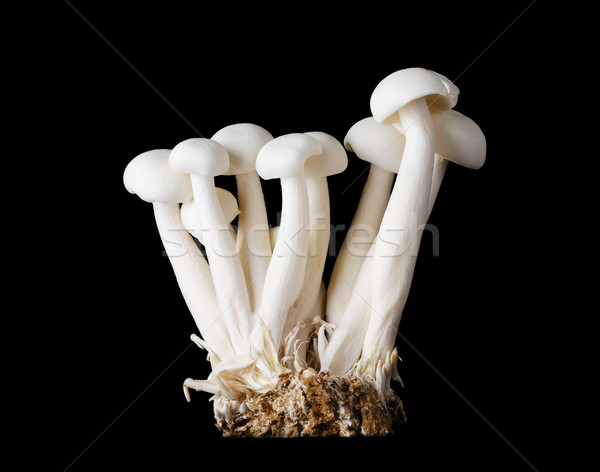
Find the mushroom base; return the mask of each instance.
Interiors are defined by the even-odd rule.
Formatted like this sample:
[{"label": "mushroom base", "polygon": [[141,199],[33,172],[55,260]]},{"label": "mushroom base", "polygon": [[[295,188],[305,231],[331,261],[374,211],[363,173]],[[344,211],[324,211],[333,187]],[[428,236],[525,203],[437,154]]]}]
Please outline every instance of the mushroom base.
[{"label": "mushroom base", "polygon": [[369,436],[383,436],[391,433],[393,423],[401,424],[406,421],[402,402],[393,390],[383,394],[379,392],[370,384],[358,378],[349,379],[318,372],[311,368],[296,373],[286,373],[279,376],[278,381],[268,392],[244,400],[246,412],[237,414],[226,420],[222,419],[216,422],[225,437],[289,437],[312,436],[334,436],[349,437],[358,435]]}]

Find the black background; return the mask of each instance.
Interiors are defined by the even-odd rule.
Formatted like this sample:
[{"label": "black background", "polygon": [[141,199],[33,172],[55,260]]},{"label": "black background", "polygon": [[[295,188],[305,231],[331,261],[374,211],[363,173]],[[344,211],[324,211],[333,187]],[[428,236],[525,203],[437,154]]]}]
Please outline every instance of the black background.
[{"label": "black background", "polygon": [[[29,295],[39,350],[31,373],[41,385],[28,403],[36,419],[27,441],[50,447],[45,470],[192,470],[212,466],[308,467],[344,468],[366,458],[369,468],[382,468],[384,460],[403,470],[541,470],[560,456],[558,421],[565,416],[560,387],[562,337],[559,314],[564,301],[555,272],[561,238],[555,218],[565,204],[540,158],[557,153],[561,133],[551,131],[554,79],[559,71],[555,53],[562,33],[548,17],[547,2],[395,4],[357,3],[328,11],[325,4],[219,5],[190,2],[92,4],[75,0],[48,5],[48,24],[31,39],[36,55],[25,59],[32,71],[25,82],[33,118],[26,126],[46,145],[35,174],[45,182],[38,199],[42,218],[35,221],[53,236],[38,237],[39,297]],[[185,377],[205,378],[209,371],[205,356],[188,339],[196,329],[185,306],[154,224],[151,206],[124,191],[121,174],[129,160],[145,150],[172,147],[185,138],[207,136],[236,121],[260,124],[276,136],[290,132],[325,131],[342,140],[351,125],[370,114],[369,97],[376,84],[394,70],[416,66],[432,69],[455,81],[461,92],[456,109],[475,120],[486,134],[488,150],[486,165],[476,172],[450,164],[429,222],[439,232],[439,255],[432,254],[433,239],[426,232],[398,338],[407,422],[386,438],[267,440],[224,440],[215,428],[209,394],[194,393],[188,405],[180,387]],[[366,177],[365,164],[350,153],[348,171],[329,179],[333,225],[349,224]],[[281,203],[277,181],[263,183],[272,222]],[[219,179],[218,184],[235,189],[232,180]],[[330,257],[324,276],[328,279],[334,259]]]}]

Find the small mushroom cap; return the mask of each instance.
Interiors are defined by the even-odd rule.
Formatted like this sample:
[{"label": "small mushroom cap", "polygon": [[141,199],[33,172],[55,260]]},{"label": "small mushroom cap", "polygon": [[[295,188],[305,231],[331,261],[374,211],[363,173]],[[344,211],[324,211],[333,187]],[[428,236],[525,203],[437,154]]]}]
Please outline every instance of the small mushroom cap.
[{"label": "small mushroom cap", "polygon": [[391,123],[397,120],[397,111],[413,100],[426,97],[430,109],[445,110],[452,108],[457,102],[459,90],[450,80],[440,74],[421,68],[409,68],[397,71],[389,75],[378,84],[372,94],[370,102],[371,111],[376,121],[380,123]]},{"label": "small mushroom cap", "polygon": [[137,156],[126,166],[123,177],[125,187],[131,194],[136,194],[143,200],[147,202],[178,203],[189,201],[192,197],[192,190],[189,175],[175,171],[169,165],[170,149],[158,149],[142,153]]},{"label": "small mushroom cap", "polygon": [[358,122],[350,128],[344,139],[344,146],[350,151],[355,153],[359,158],[390,172],[398,173],[404,150],[405,142],[405,136],[399,132],[393,126],[378,123],[373,117],[368,117]]},{"label": "small mushroom cap", "polygon": [[[192,235],[198,239],[201,239],[201,230],[204,229],[200,223],[196,209],[194,205],[193,199],[181,205],[181,218],[184,226]],[[237,200],[233,194],[225,189],[216,187],[217,196],[222,210],[227,222],[231,223],[240,212],[239,209]]]},{"label": "small mushroom cap", "polygon": [[238,123],[223,128],[215,133],[211,138],[224,146],[228,153],[229,157],[229,168],[225,175],[238,175],[247,173],[256,170],[256,158],[261,148],[274,137],[265,129],[257,125],[248,123]]},{"label": "small mushroom cap", "polygon": [[174,170],[181,173],[196,174],[211,177],[222,175],[229,169],[229,158],[227,150],[220,144],[213,140],[205,138],[192,138],[181,142],[174,147],[170,154],[169,163]]},{"label": "small mushroom cap", "polygon": [[307,159],[322,152],[322,147],[318,140],[305,134],[297,133],[292,133],[277,137],[264,145],[258,154],[256,162],[256,169],[261,178],[266,180],[285,177],[303,173],[305,163]]},{"label": "small mushroom cap", "polygon": [[434,126],[436,152],[448,160],[471,169],[478,169],[484,164],[486,155],[486,139],[480,127],[472,120],[459,112],[452,110],[448,110],[443,112],[435,112],[431,113]]},{"label": "small mushroom cap", "polygon": [[321,144],[322,152],[309,158],[306,162],[304,168],[306,178],[325,177],[341,173],[347,168],[348,160],[346,152],[343,146],[335,137],[323,132],[308,132],[304,134],[316,139]]}]

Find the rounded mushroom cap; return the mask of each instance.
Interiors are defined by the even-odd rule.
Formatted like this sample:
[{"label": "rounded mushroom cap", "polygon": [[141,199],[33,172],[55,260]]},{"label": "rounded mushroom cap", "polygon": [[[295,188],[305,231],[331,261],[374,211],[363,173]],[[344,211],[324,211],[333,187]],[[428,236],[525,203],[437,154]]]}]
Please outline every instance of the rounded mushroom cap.
[{"label": "rounded mushroom cap", "polygon": [[355,153],[359,158],[390,172],[398,173],[404,150],[405,142],[405,136],[398,131],[391,125],[380,124],[372,117],[368,117],[358,122],[351,127],[344,139],[344,146],[350,151]]},{"label": "rounded mushroom cap", "polygon": [[260,150],[265,144],[273,139],[273,136],[265,129],[257,125],[248,123],[238,123],[223,128],[215,133],[211,139],[219,143],[226,148],[229,156],[229,168],[225,175],[237,175],[247,173],[256,170],[256,158]]},{"label": "rounded mushroom cap", "polygon": [[270,141],[262,147],[258,154],[256,162],[256,169],[261,178],[266,180],[290,176],[304,172],[304,166],[307,159],[322,152],[322,147],[318,140],[305,134],[297,133],[292,133],[280,136]]},{"label": "rounded mushroom cap", "polygon": [[346,152],[343,146],[335,137],[323,132],[308,132],[304,134],[316,139],[321,144],[322,152],[309,158],[306,162],[304,168],[305,174],[307,178],[325,177],[341,173],[347,168],[348,160]]},{"label": "rounded mushroom cap", "polygon": [[222,175],[229,169],[229,158],[227,150],[220,144],[213,140],[205,138],[192,138],[181,142],[174,147],[170,154],[169,163],[174,170],[181,173],[196,174],[211,177]]},{"label": "rounded mushroom cap", "polygon": [[170,149],[158,149],[142,153],[137,156],[126,166],[123,177],[125,187],[131,194],[136,194],[143,200],[147,202],[178,203],[189,201],[192,197],[192,190],[189,175],[175,171],[169,165]]},{"label": "rounded mushroom cap", "polygon": [[380,123],[391,123],[397,120],[397,111],[410,102],[419,98],[426,97],[430,110],[446,110],[454,107],[458,99],[459,89],[451,81],[442,75],[423,68],[409,68],[397,71],[389,75],[378,84],[372,94],[370,102],[371,111],[376,121]]},{"label": "rounded mushroom cap", "polygon": [[[201,238],[201,230],[204,229],[200,223],[196,209],[194,205],[193,199],[181,205],[181,217],[184,227],[195,237],[200,240]],[[227,222],[231,223],[240,212],[239,209],[237,200],[233,194],[225,189],[217,187],[215,188],[220,205]]]},{"label": "rounded mushroom cap", "polygon": [[482,131],[474,121],[459,112],[452,110],[448,110],[443,112],[435,112],[431,114],[434,126],[436,153],[448,160],[471,169],[478,169],[484,164],[486,155],[486,140]]}]

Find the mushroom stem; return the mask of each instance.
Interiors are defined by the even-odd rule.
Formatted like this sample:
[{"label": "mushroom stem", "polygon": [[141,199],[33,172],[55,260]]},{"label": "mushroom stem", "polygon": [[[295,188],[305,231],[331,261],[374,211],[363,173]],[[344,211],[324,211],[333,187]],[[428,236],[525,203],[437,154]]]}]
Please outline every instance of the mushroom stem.
[{"label": "mushroom stem", "polygon": [[312,312],[319,294],[325,262],[329,245],[330,227],[330,207],[327,177],[306,178],[306,185],[308,197],[310,235],[309,239],[304,279],[299,297],[291,307],[287,317],[284,333],[289,333],[299,322],[307,324],[318,314]]},{"label": "mushroom stem", "polygon": [[274,345],[277,349],[281,344],[287,313],[300,294],[304,280],[308,242],[309,215],[306,182],[304,177],[301,173],[280,178],[282,193],[282,215],[277,239],[265,278],[264,287],[259,313],[265,324],[269,327]]},{"label": "mushroom stem", "polygon": [[249,329],[251,321],[250,301],[241,264],[236,251],[235,237],[222,211],[215,188],[214,178],[197,174],[190,174],[196,208],[199,213],[199,218],[207,230],[205,246],[213,280],[221,315],[230,334],[233,346],[238,353],[246,353]]},{"label": "mushroom stem", "polygon": [[223,349],[231,349],[229,340],[220,322],[214,315],[219,312],[217,304],[215,291],[209,267],[206,260],[199,251],[192,237],[184,227],[181,220],[179,203],[172,203],[154,202],[153,207],[157,228],[185,301],[199,329],[202,336],[209,346],[220,356],[224,354]]},{"label": "mushroom stem", "polygon": [[303,296],[306,294],[308,299],[307,304],[313,305],[320,289],[325,262],[329,246],[330,232],[330,206],[329,191],[327,177],[322,177],[310,178],[306,180],[309,208],[310,242],[309,246],[310,250],[309,257],[307,261],[307,273],[305,277],[308,286],[304,288],[308,291],[306,293],[303,289]]},{"label": "mushroom stem", "polygon": [[486,140],[480,127],[470,118],[454,110],[434,111],[431,115],[434,126],[436,151],[431,190],[429,201],[428,219],[436,199],[438,192],[449,162],[453,162],[467,168],[478,169],[484,164],[486,152]]},{"label": "mushroom stem", "polygon": [[[327,345],[320,354],[320,367],[323,372],[328,372],[338,376],[347,376],[359,359],[363,348],[363,342],[371,317],[371,301],[374,245],[369,252],[361,267],[354,287],[350,286],[344,280],[340,281],[350,290],[350,298],[338,325],[333,325]],[[329,325],[329,314],[327,313],[327,321]]]},{"label": "mushroom stem", "polygon": [[376,241],[372,285],[372,312],[361,355],[361,364],[367,367],[369,372],[374,371],[378,361],[384,362],[382,356],[392,351],[403,309],[409,292],[421,238],[421,227],[426,221],[432,178],[434,159],[434,138],[433,123],[424,97],[412,101],[399,110],[399,127],[406,137],[405,147],[399,171]]},{"label": "mushroom stem", "polygon": [[436,153],[434,163],[431,186],[427,212],[426,221],[429,219],[443,179],[448,165],[448,160],[442,156]]},{"label": "mushroom stem", "polygon": [[265,277],[271,256],[271,248],[269,234],[269,229],[266,210],[260,179],[256,171],[252,171],[247,173],[236,176],[238,202],[240,213],[238,218],[237,251],[244,271],[246,283],[249,288],[250,305],[253,312],[257,310],[261,301]]},{"label": "mushroom stem", "polygon": [[364,261],[379,229],[382,218],[390,196],[394,174],[372,163],[353,219],[336,260],[331,276],[327,296],[327,321],[335,325],[340,322],[352,295],[353,289]]}]

